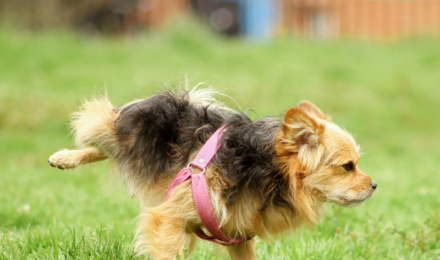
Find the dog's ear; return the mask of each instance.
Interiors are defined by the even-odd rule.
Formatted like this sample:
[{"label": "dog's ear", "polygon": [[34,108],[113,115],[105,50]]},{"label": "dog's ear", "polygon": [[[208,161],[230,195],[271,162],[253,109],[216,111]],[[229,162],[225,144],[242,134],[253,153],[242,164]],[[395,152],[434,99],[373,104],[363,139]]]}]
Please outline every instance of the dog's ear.
[{"label": "dog's ear", "polygon": [[324,131],[325,126],[317,122],[313,117],[309,115],[301,109],[297,107],[292,107],[286,111],[284,118],[284,122],[282,126],[282,130],[284,133],[284,138],[287,139],[290,150],[294,152],[299,152],[300,148],[304,146],[308,146],[310,148],[317,147],[321,139],[321,135]]},{"label": "dog's ear", "polygon": [[312,116],[314,116],[327,121],[331,121],[331,118],[330,118],[324,114],[321,110],[312,103],[308,101],[301,101],[298,105],[298,107],[309,115]]}]

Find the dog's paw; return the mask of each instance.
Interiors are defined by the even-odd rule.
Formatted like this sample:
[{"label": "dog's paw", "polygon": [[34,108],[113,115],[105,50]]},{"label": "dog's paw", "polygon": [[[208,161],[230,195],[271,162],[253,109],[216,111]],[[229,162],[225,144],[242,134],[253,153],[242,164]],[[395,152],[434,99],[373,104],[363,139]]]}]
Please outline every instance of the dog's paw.
[{"label": "dog's paw", "polygon": [[62,170],[66,169],[75,168],[73,167],[71,162],[72,160],[70,154],[71,156],[72,151],[65,149],[60,151],[59,151],[49,157],[48,161],[51,166]]},{"label": "dog's paw", "polygon": [[63,170],[65,169],[61,166],[62,165],[56,166],[56,164],[51,161],[51,159],[48,160],[48,161],[50,165],[50,166],[54,167],[58,167],[56,168]]}]

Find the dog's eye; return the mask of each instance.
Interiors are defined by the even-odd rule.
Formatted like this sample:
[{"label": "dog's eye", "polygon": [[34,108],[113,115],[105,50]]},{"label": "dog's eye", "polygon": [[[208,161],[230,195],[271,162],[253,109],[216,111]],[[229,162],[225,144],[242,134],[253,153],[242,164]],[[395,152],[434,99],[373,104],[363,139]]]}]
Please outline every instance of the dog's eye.
[{"label": "dog's eye", "polygon": [[342,167],[347,171],[353,171],[354,167],[354,166],[353,162],[348,162],[350,163],[343,164]]}]

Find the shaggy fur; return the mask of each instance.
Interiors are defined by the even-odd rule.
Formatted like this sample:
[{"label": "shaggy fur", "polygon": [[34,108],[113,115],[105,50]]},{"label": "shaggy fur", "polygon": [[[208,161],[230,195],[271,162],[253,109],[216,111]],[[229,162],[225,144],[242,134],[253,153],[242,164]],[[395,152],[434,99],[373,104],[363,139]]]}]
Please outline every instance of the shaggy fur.
[{"label": "shaggy fur", "polygon": [[[252,122],[245,114],[232,111],[213,99],[210,90],[194,90],[164,91],[142,100],[137,100],[116,109],[106,97],[85,102],[80,112],[74,114],[72,125],[76,143],[82,150],[62,150],[49,157],[50,164],[61,169],[75,168],[80,165],[110,157],[116,160],[123,178],[130,190],[140,201],[141,213],[136,235],[136,249],[139,254],[149,254],[155,259],[173,259],[187,247],[191,251],[195,246],[197,238],[192,231],[203,226],[193,202],[190,182],[184,182],[175,189],[168,200],[164,201],[167,187],[179,170],[188,164],[211,135],[222,125],[230,126],[221,139],[222,146],[206,170],[206,177],[214,212],[224,233],[231,237],[252,237],[256,235],[264,239],[282,232],[292,230],[304,223],[315,224],[323,212],[323,203],[329,201],[344,206],[355,206],[373,195],[376,184],[358,168],[359,149],[351,135],[337,126],[316,107],[311,103],[305,101],[287,110],[283,118],[265,117]],[[254,243],[252,239],[227,248],[232,259],[256,259]]]}]

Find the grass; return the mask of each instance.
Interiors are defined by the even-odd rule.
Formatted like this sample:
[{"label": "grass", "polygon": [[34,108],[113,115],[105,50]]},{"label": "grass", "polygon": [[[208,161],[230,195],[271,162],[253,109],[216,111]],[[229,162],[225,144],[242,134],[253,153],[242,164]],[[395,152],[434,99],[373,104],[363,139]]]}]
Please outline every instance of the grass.
[{"label": "grass", "polygon": [[[202,81],[211,83],[236,100],[242,109],[252,108],[250,115],[254,118],[266,115],[281,115],[284,110],[304,99],[310,100],[332,116],[334,121],[354,134],[364,153],[359,166],[379,184],[375,196],[359,207],[349,209],[331,205],[317,227],[288,234],[268,243],[257,239],[259,259],[440,259],[440,175],[438,169],[440,154],[440,122],[438,115],[440,100],[440,56],[438,39],[423,38],[391,43],[333,42],[306,42],[293,39],[282,39],[261,43],[224,39],[196,27],[187,28],[183,25],[176,25],[163,32],[126,39],[85,38],[73,33],[56,31],[35,33],[18,32],[0,28],[0,259],[134,259],[132,242],[138,207],[137,202],[131,198],[108,163],[97,163],[71,171],[61,171],[48,166],[47,157],[58,149],[72,147],[72,138],[68,134],[68,117],[79,106],[82,98],[106,92],[117,106],[160,90],[163,84],[176,85],[187,76],[195,83]],[[226,258],[226,254],[212,249],[212,245],[202,242],[190,259],[209,259]],[[237,106],[232,100],[223,98],[230,106]]]}]

